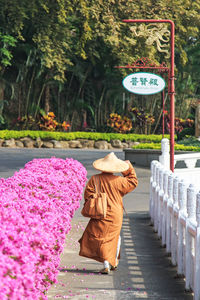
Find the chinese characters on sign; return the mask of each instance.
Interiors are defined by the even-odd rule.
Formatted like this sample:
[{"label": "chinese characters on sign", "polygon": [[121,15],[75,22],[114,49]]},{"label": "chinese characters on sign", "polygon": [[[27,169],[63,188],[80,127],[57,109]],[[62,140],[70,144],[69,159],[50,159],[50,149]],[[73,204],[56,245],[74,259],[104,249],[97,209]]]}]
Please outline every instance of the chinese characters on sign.
[{"label": "chinese characters on sign", "polygon": [[141,72],[137,72],[139,73],[133,73],[127,76],[123,79],[123,86],[129,91],[136,94],[146,95],[155,94],[162,91],[165,87],[165,82],[163,78],[155,74],[151,73]]},{"label": "chinese characters on sign", "polygon": [[[147,86],[148,84],[151,85],[158,86],[158,80],[156,79],[150,78],[149,82],[148,79],[145,77],[140,77],[140,82],[142,86]],[[132,77],[131,80],[132,85],[137,86],[137,84],[139,81],[137,77]]]}]

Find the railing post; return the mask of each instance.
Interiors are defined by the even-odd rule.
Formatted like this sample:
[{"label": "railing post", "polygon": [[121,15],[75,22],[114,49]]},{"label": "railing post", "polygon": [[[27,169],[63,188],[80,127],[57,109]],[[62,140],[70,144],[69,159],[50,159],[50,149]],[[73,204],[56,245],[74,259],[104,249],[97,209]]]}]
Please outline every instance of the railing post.
[{"label": "railing post", "polygon": [[172,219],[172,223],[171,240],[171,249],[172,261],[172,265],[174,265],[174,267],[177,263],[177,228],[178,210],[178,177],[176,176],[173,181],[173,202]]},{"label": "railing post", "polygon": [[167,215],[167,210],[168,194],[168,180],[170,173],[171,175],[170,171],[166,171],[164,172],[163,185],[164,192],[163,201],[163,208],[162,225],[162,246],[166,246],[166,231]]},{"label": "railing post", "polygon": [[166,250],[169,255],[171,252],[171,237],[172,215],[173,197],[173,177],[174,177],[173,173],[171,173],[168,178],[168,195],[167,212],[167,217],[166,234]]},{"label": "railing post", "polygon": [[187,190],[187,207],[188,219],[191,221],[196,219],[196,205],[195,192],[195,188],[193,184],[190,184]]},{"label": "railing post", "polygon": [[159,185],[160,189],[158,195],[158,234],[159,238],[161,237],[162,233],[162,224],[163,208],[163,198],[164,194],[163,187],[163,182],[164,170],[162,165],[160,166],[159,175]]},{"label": "railing post", "polygon": [[162,153],[160,157],[159,155],[159,162],[163,165],[165,169],[169,170],[170,168],[170,162],[169,145],[169,140],[167,138],[163,138],[161,141],[161,153]]},{"label": "railing post", "polygon": [[185,263],[185,254],[184,256],[185,251],[184,246],[185,248],[184,241],[185,243],[184,227],[183,223],[186,219],[187,209],[186,205],[187,201],[187,188],[186,184],[184,180],[181,180],[178,185],[178,200],[179,206],[178,225],[178,242],[177,259],[178,265],[177,272],[178,276],[182,276],[184,275]]},{"label": "railing post", "polygon": [[179,183],[179,189],[178,198],[179,208],[180,212],[186,216],[187,212],[187,187],[186,183],[184,179],[182,179]]},{"label": "railing post", "polygon": [[197,230],[196,238],[195,253],[195,263],[194,282],[194,300],[199,300],[200,298],[200,191],[197,195],[196,204],[196,212]]},{"label": "railing post", "polygon": [[155,161],[152,161],[151,164],[151,169],[150,186],[150,192],[149,205],[149,209],[151,220],[152,225],[153,223],[153,215],[154,207],[153,190],[155,186],[156,182],[155,184],[155,167],[158,162],[158,161],[153,160]]},{"label": "railing post", "polygon": [[189,159],[185,159],[185,163],[188,169],[194,169],[196,164],[197,158],[192,158],[192,157]]},{"label": "railing post", "polygon": [[154,210],[155,206],[155,195],[156,197],[155,192],[157,183],[156,182],[156,167],[158,163],[158,161],[154,161],[153,163],[152,161],[152,185],[150,198],[151,204],[150,202],[151,209],[150,207],[151,217],[151,221],[152,225],[154,224],[155,220]]},{"label": "railing post", "polygon": [[159,162],[156,166],[156,182],[155,193],[154,208],[154,229],[156,233],[158,230],[158,196],[160,188],[159,185],[159,176],[160,164]]},{"label": "railing post", "polygon": [[187,190],[187,210],[188,216],[186,220],[186,275],[186,279],[185,286],[186,290],[190,290],[191,289],[192,277],[192,253],[194,249],[193,248],[192,237],[189,231],[190,223],[191,225],[192,221],[195,221],[196,215],[196,204],[195,189],[193,184],[190,184],[190,185]]}]

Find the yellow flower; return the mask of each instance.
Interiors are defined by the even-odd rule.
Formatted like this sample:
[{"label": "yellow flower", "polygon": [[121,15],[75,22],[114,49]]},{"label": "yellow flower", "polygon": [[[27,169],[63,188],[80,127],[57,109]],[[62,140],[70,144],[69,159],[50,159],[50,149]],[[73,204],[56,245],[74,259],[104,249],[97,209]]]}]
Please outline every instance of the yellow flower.
[{"label": "yellow flower", "polygon": [[54,118],[55,116],[56,115],[52,112],[50,112],[49,111],[48,116]]}]

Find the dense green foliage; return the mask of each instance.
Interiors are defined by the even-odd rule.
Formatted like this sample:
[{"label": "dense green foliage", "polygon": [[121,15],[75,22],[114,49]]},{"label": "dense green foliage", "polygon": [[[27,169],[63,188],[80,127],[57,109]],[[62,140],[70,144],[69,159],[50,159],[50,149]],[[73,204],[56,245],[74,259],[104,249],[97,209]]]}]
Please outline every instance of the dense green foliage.
[{"label": "dense green foliage", "polygon": [[[108,133],[88,132],[58,132],[36,131],[31,131],[27,130],[21,131],[7,130],[0,130],[0,139],[8,139],[12,138],[17,139],[25,137],[29,137],[35,139],[39,137],[42,139],[68,140],[80,139],[101,140],[105,140],[109,142],[110,141],[115,139],[119,139],[120,141],[124,141],[128,140],[133,141],[142,141],[158,143],[161,142],[162,136],[163,135],[151,135],[129,134]],[[169,135],[165,135],[166,138],[169,138]]]},{"label": "dense green foliage", "polygon": [[[178,151],[191,151],[200,152],[200,144],[195,146],[191,145],[175,144],[174,149]],[[150,149],[161,150],[161,144],[159,143],[141,143],[138,145],[132,146],[133,149]]]},{"label": "dense green foliage", "polygon": [[[86,139],[98,141],[99,140],[104,140],[108,142],[117,139],[123,142],[130,141],[137,142],[141,142],[137,145],[132,146],[133,149],[150,149],[161,150],[161,145],[162,135],[155,135],[133,134],[107,133],[91,132],[55,132],[41,131],[23,130],[19,131],[11,130],[0,130],[0,139],[8,140],[12,138],[17,139],[28,137],[33,139],[40,138],[43,140],[52,140],[52,139],[60,141],[67,141],[79,139]],[[189,137],[182,141],[177,142],[175,145],[175,150],[186,151],[196,151],[200,152],[200,141],[194,138]],[[164,137],[170,139],[169,135],[165,135]]]},{"label": "dense green foliage", "polygon": [[200,141],[194,137],[186,137],[182,140],[177,142],[177,144],[181,145],[190,146],[195,146],[200,147]]},{"label": "dense green foliage", "polygon": [[[126,24],[121,21],[128,18],[167,19],[174,20],[176,32],[175,42],[176,84],[176,103],[178,108],[176,112],[177,116],[187,118],[190,108],[190,102],[197,98],[199,93],[199,56],[200,0],[179,0],[169,1],[161,0],[157,1],[149,0],[71,0],[36,0],[0,0],[0,122],[1,128],[7,128],[14,118],[32,115],[35,119],[40,111],[53,111],[60,122],[67,121],[72,125],[72,130],[81,130],[84,126],[103,131],[109,114],[113,112],[128,116],[130,107],[142,107],[148,113],[154,116],[157,123],[152,130],[160,131],[160,111],[162,106],[160,94],[152,96],[142,96],[132,95],[124,90],[121,84],[122,77],[132,70],[116,69],[115,66],[130,63],[141,57],[148,57],[158,63],[166,62],[169,67],[170,60],[166,52],[158,51],[157,46],[163,49],[169,49],[169,43],[163,43],[162,38],[168,40],[168,35],[161,36],[162,31],[170,28],[158,27],[155,31],[155,39],[146,44],[148,36],[144,34],[150,27],[143,27],[143,34],[137,36],[133,33],[138,31],[140,27],[133,24]],[[168,99],[165,106],[169,106]]]}]

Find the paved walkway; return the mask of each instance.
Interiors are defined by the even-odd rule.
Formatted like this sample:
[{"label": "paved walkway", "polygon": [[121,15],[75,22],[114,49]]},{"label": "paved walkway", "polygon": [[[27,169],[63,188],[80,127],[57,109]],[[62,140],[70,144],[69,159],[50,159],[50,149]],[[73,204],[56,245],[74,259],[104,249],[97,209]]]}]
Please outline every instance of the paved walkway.
[{"label": "paved walkway", "polygon": [[[180,300],[186,300],[193,299],[193,295],[184,293],[184,280],[176,277],[176,268],[171,266],[170,260],[165,253],[165,249],[161,247],[161,243],[150,224],[148,213],[149,182],[150,170],[135,167],[139,181],[139,185],[136,190],[124,197],[124,204],[129,216],[124,215],[124,220],[121,234],[122,238],[121,258],[118,270],[112,272],[108,275],[100,275],[99,270],[103,267],[100,263],[78,256],[79,246],[78,240],[81,236],[88,220],[82,217],[80,213],[81,207],[76,213],[73,219],[72,229],[67,236],[65,249],[61,259],[60,270],[58,278],[58,284],[53,286],[48,292],[48,299],[78,299],[115,300],[138,299],[167,300],[167,299]],[[90,169],[88,175],[88,177],[95,173]]]}]

